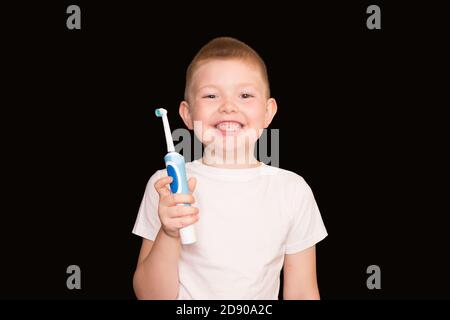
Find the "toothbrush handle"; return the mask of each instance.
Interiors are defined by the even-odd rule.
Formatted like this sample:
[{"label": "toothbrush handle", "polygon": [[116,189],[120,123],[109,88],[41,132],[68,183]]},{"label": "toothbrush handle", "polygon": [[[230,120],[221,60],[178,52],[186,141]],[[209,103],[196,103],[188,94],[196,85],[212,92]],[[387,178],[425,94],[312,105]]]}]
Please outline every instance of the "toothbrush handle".
[{"label": "toothbrush handle", "polygon": [[[164,158],[168,175],[174,178],[170,186],[172,193],[176,193],[189,194],[189,189],[187,181],[185,166],[185,161],[183,156],[176,152],[169,152]],[[182,244],[191,244],[196,242],[196,237],[194,225],[190,225],[180,229],[180,236]],[[182,205],[189,206],[189,204],[177,204]]]}]

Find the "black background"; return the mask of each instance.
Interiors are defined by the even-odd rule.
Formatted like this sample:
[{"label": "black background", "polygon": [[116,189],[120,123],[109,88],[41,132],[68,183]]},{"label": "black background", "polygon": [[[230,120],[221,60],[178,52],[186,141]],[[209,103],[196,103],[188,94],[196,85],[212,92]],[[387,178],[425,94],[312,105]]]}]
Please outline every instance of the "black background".
[{"label": "black background", "polygon": [[[162,168],[165,149],[161,124],[154,116],[154,108],[162,106],[170,110],[171,129],[184,127],[175,111],[183,97],[185,69],[201,46],[216,36],[233,36],[247,43],[260,53],[268,67],[273,97],[277,98],[279,110],[270,128],[280,128],[280,167],[301,174],[313,190],[329,234],[318,246],[318,275],[322,299],[371,298],[449,298],[448,207],[444,202],[447,191],[444,152],[448,145],[444,109],[448,106],[447,27],[443,8],[432,2],[371,2],[335,1],[292,4],[285,1],[267,2],[237,2],[153,3],[134,1],[62,1],[51,4],[42,1],[3,7],[2,23],[4,72],[2,132],[4,165],[1,246],[0,298],[95,298],[134,299],[132,280],[141,240],[131,233],[146,183],[155,170]],[[82,290],[66,289],[66,267],[72,264],[80,265],[82,273]],[[367,30],[366,7],[378,3],[382,12],[382,30]],[[81,30],[67,30],[66,9],[71,3],[81,6]],[[381,290],[368,290],[366,268],[373,263],[381,267]]]}]

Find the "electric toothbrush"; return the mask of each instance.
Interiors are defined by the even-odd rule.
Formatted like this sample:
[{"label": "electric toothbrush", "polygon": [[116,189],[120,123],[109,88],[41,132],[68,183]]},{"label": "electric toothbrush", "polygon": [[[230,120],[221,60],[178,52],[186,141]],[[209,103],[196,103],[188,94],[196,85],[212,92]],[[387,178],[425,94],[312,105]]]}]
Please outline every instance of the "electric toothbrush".
[{"label": "electric toothbrush", "polygon": [[[167,116],[167,110],[160,108],[155,110],[156,116],[162,118],[167,146],[167,152],[168,152],[164,158],[167,174],[173,178],[173,180],[170,185],[170,188],[173,193],[190,194],[187,181],[184,156],[176,152],[174,146],[170,128]],[[196,242],[196,238],[194,225],[190,225],[180,229],[181,244],[191,244]],[[190,204],[176,204],[179,205],[183,205],[187,206]]]}]

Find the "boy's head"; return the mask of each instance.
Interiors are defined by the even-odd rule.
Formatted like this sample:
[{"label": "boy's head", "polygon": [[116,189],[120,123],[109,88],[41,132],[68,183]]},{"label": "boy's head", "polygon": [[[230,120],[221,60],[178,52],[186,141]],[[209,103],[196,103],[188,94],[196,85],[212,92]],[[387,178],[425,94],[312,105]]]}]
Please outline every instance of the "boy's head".
[{"label": "boy's head", "polygon": [[[233,38],[221,37],[212,40],[201,48],[188,67],[186,77],[185,100],[181,102],[179,112],[187,127],[194,130],[197,137],[206,145],[213,141],[220,144],[226,149],[239,149],[247,144],[251,148],[262,133],[262,129],[267,128],[276,112],[277,108],[275,100],[271,98],[266,67],[262,59],[254,50],[244,43]],[[234,141],[234,143],[225,145],[223,141]],[[253,148],[249,151],[253,153]]]},{"label": "boy's head", "polygon": [[270,98],[270,89],[268,76],[266,66],[259,54],[246,44],[236,39],[229,37],[220,37],[212,40],[201,48],[191,62],[187,69],[184,99],[189,102],[189,95],[192,91],[191,84],[192,86],[193,75],[201,65],[214,60],[239,60],[254,67],[254,68],[258,69],[262,77],[266,91],[266,98]]}]

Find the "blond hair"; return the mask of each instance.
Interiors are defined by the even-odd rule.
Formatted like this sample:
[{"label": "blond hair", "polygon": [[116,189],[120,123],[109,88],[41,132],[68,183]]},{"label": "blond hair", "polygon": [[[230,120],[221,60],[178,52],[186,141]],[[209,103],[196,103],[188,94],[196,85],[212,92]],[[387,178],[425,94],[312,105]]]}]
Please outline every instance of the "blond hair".
[{"label": "blond hair", "polygon": [[243,42],[231,37],[219,37],[210,41],[199,50],[187,68],[186,77],[185,93],[184,94],[185,100],[188,100],[188,93],[192,80],[193,75],[197,68],[203,63],[212,60],[219,59],[223,60],[230,59],[241,59],[255,64],[260,69],[267,91],[267,97],[270,97],[270,89],[266,65],[258,53],[249,46]]}]

